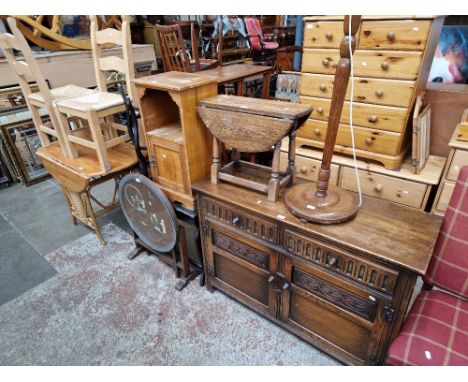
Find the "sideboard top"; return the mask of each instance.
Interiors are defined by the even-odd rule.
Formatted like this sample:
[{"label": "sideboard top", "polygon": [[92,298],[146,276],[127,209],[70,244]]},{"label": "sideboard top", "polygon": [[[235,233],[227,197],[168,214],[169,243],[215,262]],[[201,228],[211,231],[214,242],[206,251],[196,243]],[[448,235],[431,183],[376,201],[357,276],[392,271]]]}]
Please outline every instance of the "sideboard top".
[{"label": "sideboard top", "polygon": [[[266,195],[225,183],[213,184],[208,179],[192,185],[194,190],[222,201],[245,209],[252,213],[265,216],[281,224],[296,228],[314,237],[345,248],[349,250],[354,250],[380,260],[423,275],[427,269],[442,220],[440,217],[426,213],[390,202],[363,196],[363,204],[355,218],[348,222],[332,225],[323,225],[303,222],[289,212],[283,201],[284,188],[281,190],[278,202],[272,202],[268,200]],[[315,187],[314,183],[310,183],[311,189]]]},{"label": "sideboard top", "polygon": [[215,79],[204,77],[191,73],[171,71],[139,78],[133,80],[137,87],[168,91],[181,91],[212,83],[216,83]]},{"label": "sideboard top", "polygon": [[[434,19],[438,17],[442,17],[444,16],[430,15],[363,15],[360,20],[396,20],[419,19]],[[308,16],[304,17],[304,21],[343,21],[344,17],[343,15],[329,15],[327,16]]]}]

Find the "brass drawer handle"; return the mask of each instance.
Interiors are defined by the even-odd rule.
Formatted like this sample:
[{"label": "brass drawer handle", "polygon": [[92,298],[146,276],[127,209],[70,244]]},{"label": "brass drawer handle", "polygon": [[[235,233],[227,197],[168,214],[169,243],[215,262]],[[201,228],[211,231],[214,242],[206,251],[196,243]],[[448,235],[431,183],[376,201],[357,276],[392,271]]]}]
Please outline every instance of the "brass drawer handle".
[{"label": "brass drawer handle", "polygon": [[333,38],[333,34],[331,32],[327,32],[326,31],[325,36],[327,40],[331,40]]},{"label": "brass drawer handle", "polygon": [[373,116],[369,116],[368,119],[369,122],[373,123],[377,122],[377,116],[375,115],[371,115]]},{"label": "brass drawer handle", "polygon": [[305,175],[307,172],[307,168],[304,166],[303,165],[300,169],[300,172]]},{"label": "brass drawer handle", "polygon": [[382,192],[383,188],[384,187],[380,184],[377,184],[374,188],[376,192],[380,192],[378,193]]},{"label": "brass drawer handle", "polygon": [[385,61],[381,63],[381,69],[384,70],[388,70],[389,68],[389,63],[386,61]]},{"label": "brass drawer handle", "polygon": [[329,66],[330,60],[326,58],[325,57],[322,61],[322,65],[326,67],[327,67]]},{"label": "brass drawer handle", "polygon": [[317,128],[315,129],[314,130],[315,135],[320,136],[321,134],[321,133],[320,129]]},{"label": "brass drawer handle", "polygon": [[393,41],[395,39],[395,35],[394,32],[388,32],[386,37],[388,37],[386,38],[390,41]]},{"label": "brass drawer handle", "polygon": [[321,84],[319,87],[319,89],[323,92],[325,92],[327,88],[325,84]]},{"label": "brass drawer handle", "polygon": [[383,95],[383,91],[381,89],[377,89],[375,92],[375,95],[378,97],[382,97]]},{"label": "brass drawer handle", "polygon": [[334,257],[330,258],[327,262],[327,264],[331,266],[335,265],[335,264],[337,261],[338,260]]},{"label": "brass drawer handle", "polygon": [[319,114],[323,114],[323,108],[322,107],[318,107],[317,109],[317,113]]},{"label": "brass drawer handle", "polygon": [[365,142],[367,145],[371,145],[373,142],[372,138],[368,137],[369,138],[366,138]]}]

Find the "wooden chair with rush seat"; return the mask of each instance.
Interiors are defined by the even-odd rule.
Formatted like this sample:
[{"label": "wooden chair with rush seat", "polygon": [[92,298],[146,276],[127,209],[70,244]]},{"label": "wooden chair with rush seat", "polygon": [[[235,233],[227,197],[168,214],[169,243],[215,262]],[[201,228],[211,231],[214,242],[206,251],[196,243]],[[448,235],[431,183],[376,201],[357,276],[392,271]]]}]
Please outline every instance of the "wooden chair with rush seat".
[{"label": "wooden chair with rush seat", "polygon": [[[393,365],[418,365],[423,366],[468,365],[468,334],[466,330],[468,323],[468,165],[461,169],[439,234],[428,270],[425,275],[423,289],[416,299],[399,334],[393,342],[388,351],[387,363]],[[434,285],[438,290],[432,290]]]}]

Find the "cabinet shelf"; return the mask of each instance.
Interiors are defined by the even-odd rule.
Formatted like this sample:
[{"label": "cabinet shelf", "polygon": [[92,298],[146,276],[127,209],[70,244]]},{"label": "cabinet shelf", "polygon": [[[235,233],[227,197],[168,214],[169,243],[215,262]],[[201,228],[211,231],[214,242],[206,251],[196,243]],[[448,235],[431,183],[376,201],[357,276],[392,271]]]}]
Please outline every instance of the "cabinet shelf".
[{"label": "cabinet shelf", "polygon": [[178,144],[183,145],[185,141],[180,121],[175,121],[175,122],[162,126],[147,133],[149,136]]}]

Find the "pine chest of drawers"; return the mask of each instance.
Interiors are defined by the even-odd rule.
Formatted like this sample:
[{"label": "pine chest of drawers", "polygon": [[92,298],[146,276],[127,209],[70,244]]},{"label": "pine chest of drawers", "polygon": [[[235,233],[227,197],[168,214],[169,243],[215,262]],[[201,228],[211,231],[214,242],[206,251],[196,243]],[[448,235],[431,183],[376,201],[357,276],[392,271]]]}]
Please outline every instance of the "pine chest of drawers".
[{"label": "pine chest of drawers", "polygon": [[327,226],[304,223],[290,214],[283,203],[281,193],[279,202],[269,202],[265,195],[224,183],[212,184],[208,180],[194,184],[201,227],[207,289],[217,288],[305,340],[348,364],[383,364],[388,345],[398,332],[410,300],[417,275],[425,272],[440,225],[441,218],[378,199],[365,198],[363,206],[355,219],[340,225]]},{"label": "pine chest of drawers", "polygon": [[[396,169],[402,164],[409,147],[411,116],[417,95],[424,90],[443,22],[443,17],[378,17],[364,16],[356,37],[356,48],[353,58],[354,77],[353,122],[355,129],[355,144],[360,157],[375,160],[383,164],[387,169]],[[326,134],[335,71],[339,58],[339,47],[343,34],[343,17],[304,17],[304,48],[301,73],[301,103],[313,104],[313,112],[309,120],[297,133],[297,146],[323,147]],[[349,83],[347,97],[342,114],[335,149],[339,153],[350,154],[352,145],[349,122],[349,99],[352,87]]]}]

